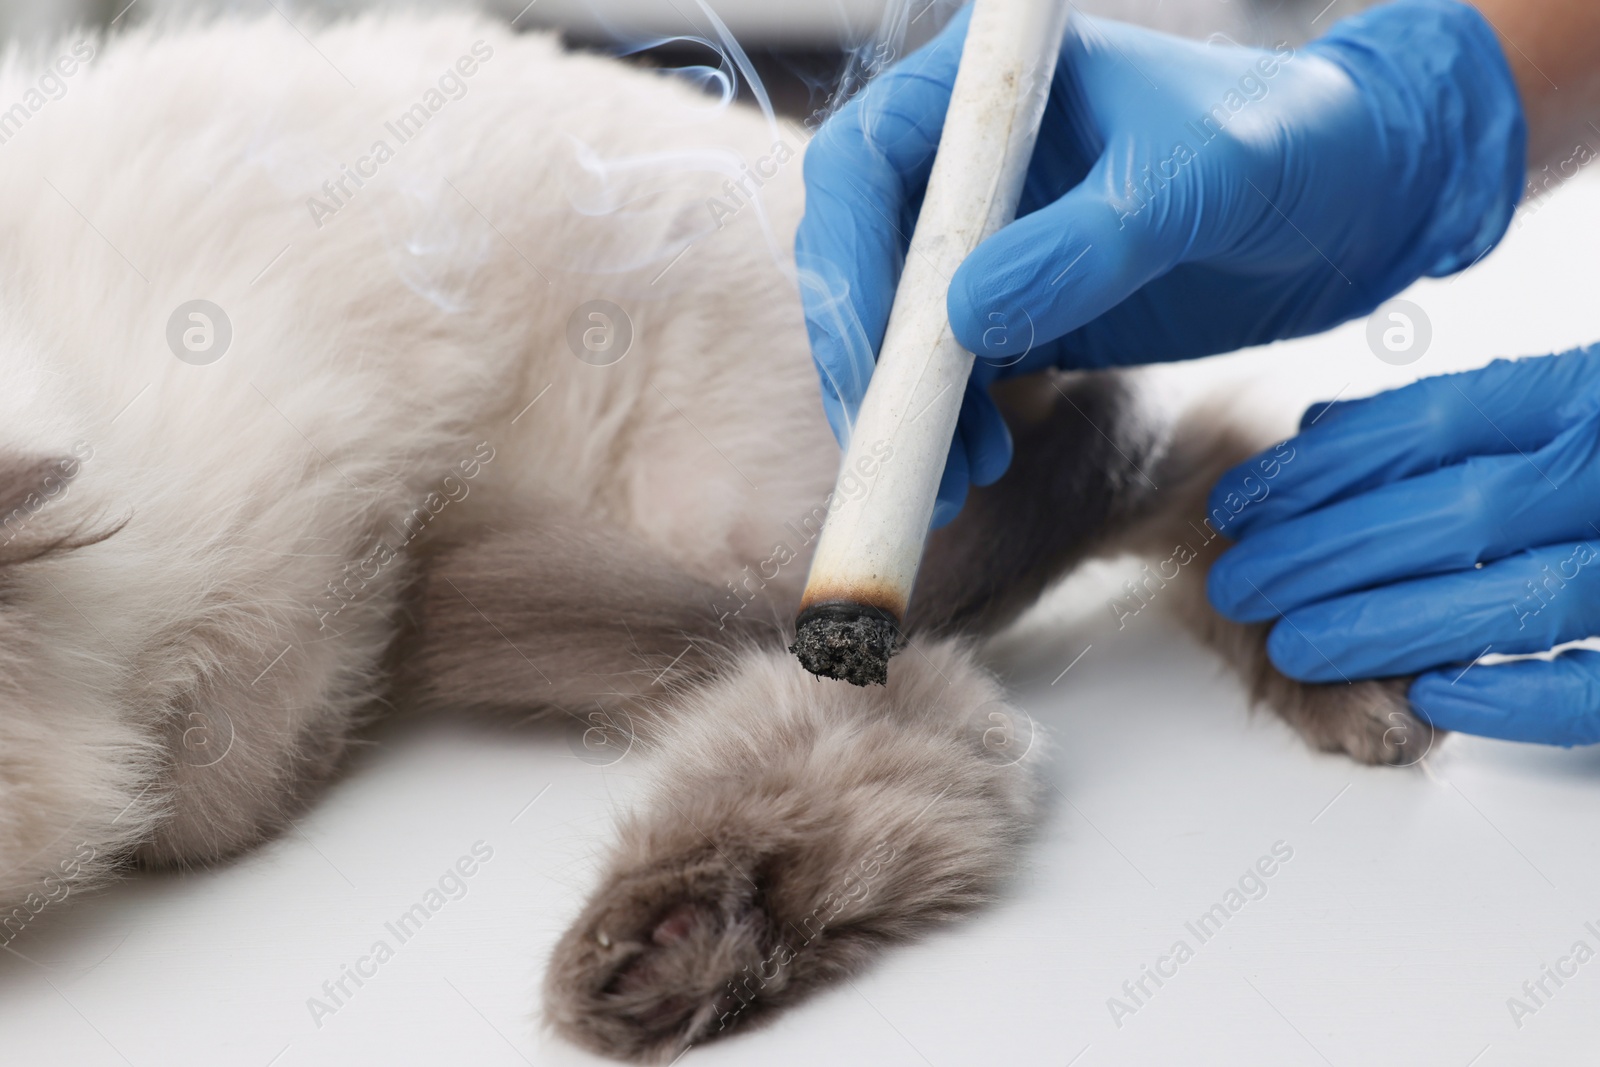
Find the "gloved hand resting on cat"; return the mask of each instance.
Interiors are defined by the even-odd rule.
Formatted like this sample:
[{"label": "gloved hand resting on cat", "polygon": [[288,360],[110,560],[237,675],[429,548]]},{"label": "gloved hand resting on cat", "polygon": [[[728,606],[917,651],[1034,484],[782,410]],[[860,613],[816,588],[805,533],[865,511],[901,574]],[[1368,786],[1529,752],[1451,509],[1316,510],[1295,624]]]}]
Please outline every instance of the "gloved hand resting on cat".
[{"label": "gloved hand resting on cat", "polygon": [[[992,483],[1010,464],[1010,437],[983,388],[996,378],[1051,366],[1090,367],[1189,358],[1317,332],[1364,313],[1420,276],[1451,274],[1483,256],[1503,234],[1522,188],[1526,134],[1516,86],[1492,27],[1474,9],[1449,0],[1403,0],[1337,24],[1327,36],[1299,49],[1256,50],[1184,40],[1109,21],[1074,16],[1067,34],[1016,222],[980,246],[951,279],[947,305],[956,337],[979,357],[940,491],[936,525],[955,516],[970,484]],[[865,393],[943,121],[967,26],[964,11],[931,43],[879,77],[825,125],[806,154],[807,209],[796,240],[809,328],[828,418],[842,440]]]},{"label": "gloved hand resting on cat", "polygon": [[[1568,745],[1600,742],[1600,652],[1571,649],[1551,660],[1522,660],[1490,666],[1474,662],[1486,654],[1542,653],[1559,644],[1600,634],[1600,346],[1555,356],[1492,364],[1478,371],[1426,379],[1374,397],[1312,408],[1288,448],[1241,465],[1221,480],[1211,496],[1211,521],[1239,544],[1217,560],[1209,575],[1211,601],[1225,616],[1245,623],[1280,618],[1269,637],[1268,654],[1280,671],[1301,681],[1328,682],[1416,673],[1409,695],[1416,712],[1437,727],[1516,740]],[[1261,477],[1263,461],[1273,463],[1270,484]]]}]

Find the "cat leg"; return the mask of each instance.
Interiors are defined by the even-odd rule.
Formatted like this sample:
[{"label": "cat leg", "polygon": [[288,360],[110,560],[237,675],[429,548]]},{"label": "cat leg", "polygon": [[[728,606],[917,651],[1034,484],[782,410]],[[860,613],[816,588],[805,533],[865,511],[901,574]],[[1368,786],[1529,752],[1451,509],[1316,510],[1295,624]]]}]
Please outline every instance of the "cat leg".
[{"label": "cat leg", "polygon": [[1006,474],[993,485],[972,489],[959,517],[930,536],[908,614],[907,629],[913,634],[984,634],[997,631],[1034,603],[1049,586],[1090,555],[1116,530],[1144,511],[1158,486],[1151,477],[1164,446],[1164,427],[1140,409],[1135,392],[1123,376],[1115,373],[1067,374],[1048,372],[998,384],[991,392],[1005,416],[1014,440],[1014,459]]},{"label": "cat leg", "polygon": [[648,703],[709,679],[731,648],[763,641],[776,645],[788,615],[776,615],[770,588],[744,599],[690,574],[637,537],[602,520],[547,506],[497,516],[495,525],[460,529],[428,548],[408,610],[411,626],[399,645],[396,698],[417,709],[469,710],[522,715],[541,710],[649,710]]},{"label": "cat leg", "polygon": [[[171,671],[184,670],[183,684],[165,686],[172,704],[157,724],[165,763],[153,790],[168,814],[138,854],[143,863],[184,865],[220,859],[280,830],[338,768],[353,731],[373,714],[383,666],[389,667],[391,700],[412,709],[565,715],[583,743],[607,757],[610,745],[627,746],[659,701],[710,676],[735,643],[778,642],[779,626],[765,595],[742,599],[680,570],[641,540],[602,522],[547,507],[499,514],[496,527],[460,526],[412,548],[415,555],[391,562],[321,629],[317,614],[306,609],[263,628],[253,616],[241,616],[221,634],[194,627],[161,652]],[[220,645],[232,653],[224,663],[205,663],[205,653]]]},{"label": "cat leg", "polygon": [[[1271,624],[1238,624],[1217,615],[1206,597],[1205,578],[1211,563],[1231,544],[1216,531],[1206,508],[1210,488],[1225,471],[1261,451],[1266,443],[1242,431],[1218,413],[1201,406],[1178,422],[1171,444],[1154,473],[1162,487],[1143,515],[1104,548],[1141,555],[1149,561],[1126,599],[1111,606],[1119,622],[1142,607],[1144,598],[1164,606],[1241,677],[1253,703],[1271,708],[1317,750],[1344,753],[1364,764],[1412,765],[1422,759],[1442,735],[1412,713],[1407,697],[1410,678],[1359,680],[1330,684],[1308,684],[1286,677],[1272,665],[1265,647]],[[1261,494],[1271,493],[1271,480],[1283,465],[1292,463],[1293,448],[1286,445],[1261,463]]]},{"label": "cat leg", "polygon": [[546,1017],[566,1037],[608,1055],[655,1061],[769,1014],[827,982],[862,966],[882,947],[974,909],[994,895],[1034,822],[1033,742],[991,678],[953,641],[929,641],[904,655],[887,688],[864,689],[809,677],[783,648],[794,592],[730,613],[725,592],[680,570],[627,532],[547,509],[442,544],[426,563],[414,607],[415,631],[402,647],[406,690],[423,706],[505,711],[631,709],[641,749],[655,751],[659,779],[649,805],[623,821],[602,885],[553,955],[545,985]]},{"label": "cat leg", "polygon": [[676,701],[656,752],[661,774],[647,805],[626,819],[598,890],[554,951],[545,980],[545,1018],[564,1036],[602,1054],[643,1062],[668,1062],[688,1048],[767,1017],[811,992],[862,968],[887,946],[971,911],[994,897],[1034,824],[1038,799],[1030,765],[1039,755],[1032,738],[1006,732],[1014,718],[997,684],[957,642],[930,641],[891,672],[888,686],[863,688],[810,678],[781,648],[746,653],[732,671]]},{"label": "cat leg", "polygon": [[1145,556],[1150,562],[1122,605],[1111,605],[1119,624],[1149,601],[1163,603],[1243,678],[1253,702],[1272,708],[1318,750],[1347,753],[1363,763],[1414,764],[1434,742],[1434,732],[1408,709],[1406,678],[1314,686],[1288,679],[1273,667],[1264,650],[1268,626],[1235,624],[1214,613],[1205,597],[1204,572],[1229,543],[1217,534],[1206,509],[1209,489],[1225,471],[1271,444],[1206,407],[1197,407],[1170,427],[1140,409],[1134,384],[1114,372],[1082,375],[1045,374],[1019,380],[996,392],[1016,441],[1013,467],[993,486],[973,490],[961,516],[930,539],[907,624],[912,633],[990,633],[1014,619],[1056,580],[1086,558],[1127,554]]}]

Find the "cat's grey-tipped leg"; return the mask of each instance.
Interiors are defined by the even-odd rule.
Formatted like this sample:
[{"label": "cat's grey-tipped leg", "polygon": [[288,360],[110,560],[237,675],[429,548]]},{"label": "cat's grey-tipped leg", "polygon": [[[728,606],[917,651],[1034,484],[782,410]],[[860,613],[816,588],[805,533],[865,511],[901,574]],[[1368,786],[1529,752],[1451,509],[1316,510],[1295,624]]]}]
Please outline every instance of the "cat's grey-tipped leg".
[{"label": "cat's grey-tipped leg", "polygon": [[1179,544],[1192,549],[1193,558],[1159,595],[1171,611],[1242,678],[1253,704],[1269,707],[1319,751],[1343,753],[1362,763],[1405,766],[1417,763],[1445,736],[1414,715],[1407,699],[1410,678],[1355,681],[1323,685],[1303,683],[1281,674],[1271,662],[1265,648],[1270,624],[1243,625],[1226,620],[1213,610],[1205,595],[1205,573],[1231,542],[1211,532],[1205,502],[1211,485],[1230,467],[1256,453],[1265,442],[1247,435],[1216,414],[1200,410],[1179,423],[1156,476],[1163,488],[1146,513],[1112,547],[1158,559],[1172,559]]},{"label": "cat's grey-tipped leg", "polygon": [[905,654],[886,687],[866,689],[811,678],[781,650],[748,654],[723,679],[684,699],[662,749],[663,778],[648,807],[625,822],[601,886],[554,952],[545,981],[545,1018],[566,1037],[601,1053],[641,1062],[669,1062],[685,1049],[762,1020],[818,988],[864,967],[885,947],[971,911],[993,898],[1034,824],[1038,792],[1029,767],[1039,750],[1026,716],[1003,703],[999,688],[958,645],[931,642]]},{"label": "cat's grey-tipped leg", "polygon": [[1010,621],[1056,579],[1087,556],[1133,554],[1157,561],[1188,558],[1176,578],[1160,579],[1160,601],[1240,674],[1256,703],[1272,708],[1318,750],[1345,753],[1362,763],[1415,764],[1436,741],[1434,731],[1410,712],[1404,680],[1362,681],[1349,685],[1309,685],[1293,681],[1274,669],[1265,652],[1266,627],[1236,625],[1214,613],[1204,595],[1204,572],[1229,543],[1211,528],[1206,496],[1218,476],[1271,443],[1218,411],[1199,406],[1169,429],[1142,413],[1134,387],[1117,374],[1041,375],[1009,382],[1000,400],[1017,443],[1013,466],[996,485],[973,491],[961,516],[931,539],[909,620],[913,633],[988,632]]},{"label": "cat's grey-tipped leg", "polygon": [[1014,459],[1006,474],[994,485],[973,489],[959,517],[930,537],[907,618],[911,633],[976,635],[995,632],[1018,617],[1050,586],[1151,506],[1157,484],[1144,474],[1161,459],[1163,427],[1144,416],[1133,388],[1118,373],[1064,374],[1049,372],[1003,382],[991,391],[1005,416],[1014,440]]},{"label": "cat's grey-tipped leg", "polygon": [[1308,742],[1322,751],[1343,753],[1362,763],[1407,766],[1419,763],[1446,734],[1414,716],[1406,696],[1411,678],[1365,681],[1331,685],[1306,685],[1278,675],[1276,680],[1289,690],[1261,698],[1297,729]]},{"label": "cat's grey-tipped leg", "polygon": [[1200,589],[1185,589],[1176,601],[1180,614],[1200,638],[1213,648],[1240,676],[1248,688],[1253,703],[1271,708],[1313,747],[1324,752],[1343,753],[1362,763],[1407,766],[1417,764],[1445,735],[1417,717],[1411,710],[1407,696],[1411,678],[1352,681],[1348,683],[1306,684],[1285,676],[1272,665],[1265,650],[1269,625],[1241,625],[1224,620],[1209,608]]}]

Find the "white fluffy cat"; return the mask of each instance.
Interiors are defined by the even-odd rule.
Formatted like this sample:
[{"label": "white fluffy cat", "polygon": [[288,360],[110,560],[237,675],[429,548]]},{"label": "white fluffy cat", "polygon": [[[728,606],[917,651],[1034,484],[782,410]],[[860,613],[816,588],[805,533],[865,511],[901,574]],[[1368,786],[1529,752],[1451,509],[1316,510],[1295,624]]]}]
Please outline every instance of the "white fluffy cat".
[{"label": "white fluffy cat", "polygon": [[[0,888],[0,928],[8,940],[44,905],[129,863],[190,864],[221,860],[272,835],[338,766],[347,738],[385,699],[432,708],[574,715],[605,732],[631,721],[662,767],[656,800],[625,824],[607,876],[548,968],[545,1017],[571,1038],[618,1057],[668,1058],[860,966],[884,945],[978,906],[1000,885],[1035,817],[1029,762],[995,757],[991,726],[1007,721],[1003,695],[963,640],[1001,626],[1086,553],[1136,550],[1163,556],[1202,531],[1207,479],[1243,450],[1200,418],[1174,431],[1144,422],[1132,392],[1114,376],[1058,376],[1012,385],[1004,399],[1018,439],[1017,468],[933,540],[909,638],[885,688],[864,690],[808,677],[782,648],[839,459],[818,403],[788,248],[802,208],[802,130],[663,77],[464,17],[366,19],[302,33],[281,18],[83,40],[8,60],[0,74]],[[1191,574],[1177,603],[1313,741],[1372,761],[1404,758],[1403,699],[1391,685],[1307,690],[1271,673],[1256,634],[1210,620]]]}]

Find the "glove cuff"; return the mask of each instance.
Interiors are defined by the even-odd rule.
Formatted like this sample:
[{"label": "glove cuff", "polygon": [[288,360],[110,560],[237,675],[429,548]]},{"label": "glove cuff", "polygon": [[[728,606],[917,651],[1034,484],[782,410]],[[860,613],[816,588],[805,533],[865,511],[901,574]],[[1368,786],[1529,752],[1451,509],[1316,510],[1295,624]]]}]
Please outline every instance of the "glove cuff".
[{"label": "glove cuff", "polygon": [[1518,89],[1494,29],[1476,9],[1456,0],[1398,0],[1338,23],[1309,49],[1344,68],[1361,88],[1392,153],[1399,194],[1420,214],[1420,220],[1375,285],[1383,296],[1397,292],[1422,275],[1440,277],[1462,270],[1487,254],[1505,234],[1524,188],[1527,126]]}]

